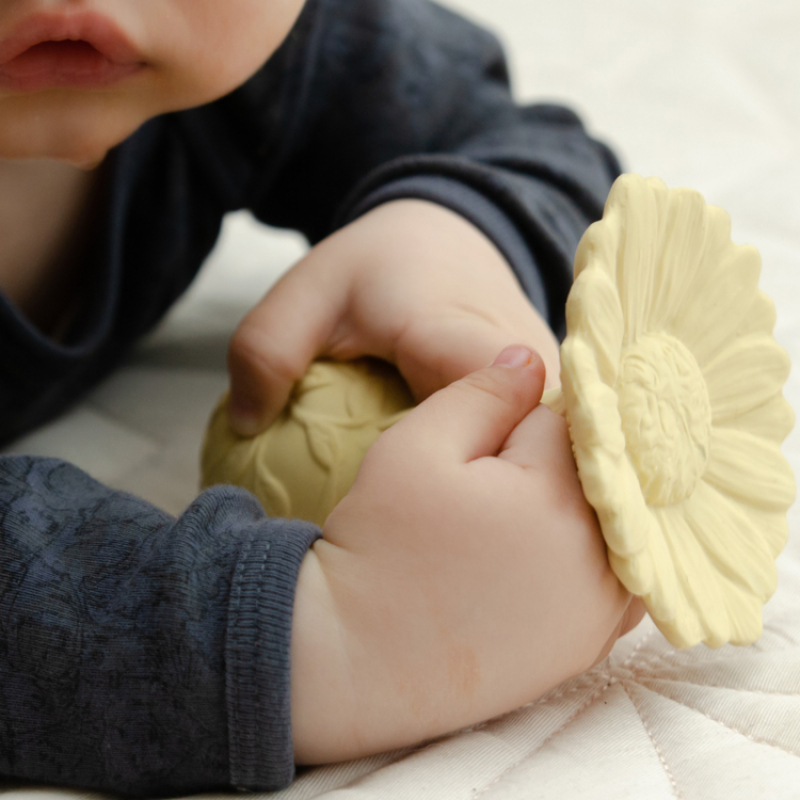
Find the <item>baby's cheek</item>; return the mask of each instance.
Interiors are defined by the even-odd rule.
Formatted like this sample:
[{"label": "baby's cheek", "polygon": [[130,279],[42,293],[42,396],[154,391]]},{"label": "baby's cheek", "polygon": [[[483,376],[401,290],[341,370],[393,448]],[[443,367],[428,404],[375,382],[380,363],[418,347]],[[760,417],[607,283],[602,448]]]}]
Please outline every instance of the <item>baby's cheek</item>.
[{"label": "baby's cheek", "polygon": [[233,91],[261,68],[289,34],[306,0],[226,0],[225,4],[216,0],[146,0],[139,7],[144,39],[148,42],[150,57],[161,78],[161,88],[169,97],[167,110],[176,110],[208,103]]}]

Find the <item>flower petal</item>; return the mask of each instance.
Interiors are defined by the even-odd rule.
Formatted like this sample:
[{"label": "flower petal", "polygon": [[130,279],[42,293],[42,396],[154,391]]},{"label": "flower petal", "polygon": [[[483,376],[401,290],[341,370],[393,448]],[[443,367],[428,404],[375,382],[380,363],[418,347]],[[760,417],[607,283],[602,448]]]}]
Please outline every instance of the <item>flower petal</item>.
[{"label": "flower petal", "polygon": [[680,312],[687,292],[693,283],[702,254],[707,226],[706,205],[701,193],[688,189],[678,189],[668,192],[668,205],[664,212],[665,228],[662,235],[663,251],[660,255],[658,268],[654,272],[654,277],[648,330],[663,329],[665,322]]},{"label": "flower petal", "polygon": [[561,349],[562,371],[562,387],[567,408],[571,432],[574,436],[573,441],[587,448],[601,446],[620,457],[625,451],[625,441],[620,419],[616,392],[601,380],[595,352],[582,335],[570,335],[564,342]]},{"label": "flower petal", "polygon": [[748,246],[735,246],[730,249],[719,264],[709,268],[715,279],[702,291],[696,291],[696,285],[687,297],[684,307],[671,323],[675,334],[688,348],[701,366],[727,344],[735,334],[741,320],[753,304],[761,267],[760,256],[756,249]]},{"label": "flower petal", "polygon": [[762,438],[768,439],[778,444],[784,441],[794,427],[795,417],[793,410],[782,394],[778,394],[766,402],[735,418],[730,419],[720,423],[722,428],[732,428]]},{"label": "flower petal", "polygon": [[714,206],[706,206],[706,229],[698,271],[699,275],[711,277],[714,272],[712,265],[719,263],[723,260],[725,255],[734,246],[731,240],[731,220],[729,215],[724,209]]},{"label": "flower petal", "polygon": [[596,354],[600,376],[608,386],[616,386],[624,326],[619,297],[616,287],[606,273],[598,269],[593,268],[584,271],[578,276],[570,292],[566,307],[567,327],[573,334],[587,337]]},{"label": "flower petal", "polygon": [[624,342],[629,345],[642,332],[649,313],[653,276],[656,266],[660,229],[663,224],[663,214],[659,214],[659,207],[665,204],[668,191],[665,185],[657,179],[643,180],[639,175],[622,175],[613,185],[605,209],[613,209],[619,216],[621,228],[616,264],[616,280],[619,290],[626,328]]},{"label": "flower petal", "polygon": [[566,417],[566,406],[562,386],[557,387],[545,390],[542,396],[541,404],[548,406],[552,412],[563,417]]},{"label": "flower petal", "polygon": [[791,468],[782,455],[777,444],[759,439],[749,434],[730,428],[712,428],[709,460],[703,477],[710,483],[732,497],[768,511],[786,511],[795,499],[795,483]]},{"label": "flower petal", "polygon": [[676,612],[669,616],[661,616],[657,613],[655,605],[653,604],[654,596],[644,596],[643,600],[648,611],[655,624],[669,642],[674,646],[680,648],[692,647],[703,640],[705,632],[696,612],[690,605],[684,592],[676,590]]},{"label": "flower petal", "polygon": [[615,573],[627,590],[637,595],[642,596],[652,593],[655,585],[655,569],[651,548],[646,548],[631,557],[622,557],[609,548],[607,555],[611,566]]},{"label": "flower petal", "polygon": [[702,639],[714,648],[727,642],[730,634],[730,624],[724,599],[717,576],[683,515],[682,507],[674,506],[655,509],[655,514],[665,533],[665,539],[674,564],[679,583],[688,602],[687,607],[680,610],[684,618],[677,617],[673,623],[682,630],[687,638],[695,638],[697,621],[703,629]]},{"label": "flower petal", "polygon": [[[653,617],[654,622],[663,635],[674,647],[683,649],[692,647],[703,641],[703,629],[698,620],[694,617],[695,621],[691,629],[688,629],[685,622],[685,617],[681,616],[680,621],[676,620],[670,621],[663,620]],[[686,604],[685,598],[682,603]]]},{"label": "flower petal", "polygon": [[620,230],[619,214],[616,209],[610,209],[607,204],[602,220],[592,223],[584,233],[579,243],[574,260],[574,281],[578,278],[583,271],[589,267],[600,269],[616,284],[616,267]]},{"label": "flower petal", "polygon": [[687,522],[714,568],[743,591],[752,594],[763,603],[772,596],[777,585],[777,571],[774,558],[766,539],[750,515],[734,502],[701,480],[692,496],[686,500],[683,507]]},{"label": "flower petal", "polygon": [[594,458],[584,457],[578,452],[579,475],[588,501],[596,511],[607,546],[619,556],[627,558],[639,553],[650,544],[657,531],[641,492],[641,487],[627,459],[614,459],[606,453],[594,453]]},{"label": "flower petal", "polygon": [[667,546],[664,533],[652,510],[648,508],[643,521],[648,546],[631,557],[624,557],[609,547],[608,556],[610,565],[625,587],[630,591],[642,597],[645,602],[649,612],[654,619],[673,620],[678,615],[681,602],[679,588],[673,560]]},{"label": "flower petal", "polygon": [[715,285],[725,278],[719,267],[733,254],[735,246],[730,239],[731,227],[729,215],[720,208],[709,206],[706,210],[706,233],[696,270],[691,276],[692,280],[681,307],[674,309],[674,313],[664,320],[665,331],[682,340],[680,333],[688,314],[692,313],[691,306],[699,304],[701,307],[704,301],[714,289]]},{"label": "flower petal", "polygon": [[770,335],[756,333],[743,338],[735,339],[702,369],[705,378],[712,410],[712,418],[715,423],[739,416],[762,404],[780,392],[789,374],[791,363],[788,355]]},{"label": "flower petal", "polygon": [[777,558],[785,546],[788,539],[789,532],[787,515],[783,512],[770,512],[759,509],[749,508],[748,514],[759,534],[764,540],[773,558]]},{"label": "flower petal", "polygon": [[737,335],[742,336],[757,333],[763,333],[771,336],[774,330],[777,316],[774,304],[770,297],[759,290],[755,294],[752,304],[742,319],[736,331]]},{"label": "flower petal", "polygon": [[729,637],[730,644],[745,646],[753,643],[761,637],[763,631],[762,608],[762,603],[751,595],[742,591],[737,585],[730,585],[725,593],[725,599],[731,626]]}]

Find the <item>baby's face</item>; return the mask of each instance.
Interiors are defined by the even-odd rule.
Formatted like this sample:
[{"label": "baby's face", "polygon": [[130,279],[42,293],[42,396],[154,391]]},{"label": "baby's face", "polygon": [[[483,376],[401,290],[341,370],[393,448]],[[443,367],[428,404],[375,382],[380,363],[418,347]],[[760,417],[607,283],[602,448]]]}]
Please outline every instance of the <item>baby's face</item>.
[{"label": "baby's face", "polygon": [[201,105],[227,94],[251,76],[274,53],[292,27],[306,0],[0,0],[0,158],[53,158],[88,167],[100,161],[110,149],[125,139],[147,120],[162,113]]}]

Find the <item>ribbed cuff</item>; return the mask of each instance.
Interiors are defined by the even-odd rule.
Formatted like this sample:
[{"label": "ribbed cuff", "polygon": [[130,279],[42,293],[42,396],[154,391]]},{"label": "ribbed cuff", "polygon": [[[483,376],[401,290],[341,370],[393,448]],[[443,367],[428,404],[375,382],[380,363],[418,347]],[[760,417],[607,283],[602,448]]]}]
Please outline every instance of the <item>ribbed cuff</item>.
[{"label": "ribbed cuff", "polygon": [[260,525],[274,526],[267,535],[255,533],[244,540],[233,576],[229,604],[226,649],[226,695],[228,716],[230,777],[231,785],[241,789],[266,791],[287,787],[295,777],[290,708],[290,647],[294,598],[300,565],[311,544],[322,535],[318,526],[298,520],[265,520]]},{"label": "ribbed cuff", "polygon": [[349,211],[346,222],[356,219],[379,205],[398,199],[413,198],[426,200],[437,203],[459,214],[469,221],[490,239],[508,262],[527,296],[545,320],[550,323],[546,291],[540,273],[530,249],[517,228],[500,208],[483,194],[458,180],[440,176],[420,174],[397,179],[381,186],[364,197]]}]

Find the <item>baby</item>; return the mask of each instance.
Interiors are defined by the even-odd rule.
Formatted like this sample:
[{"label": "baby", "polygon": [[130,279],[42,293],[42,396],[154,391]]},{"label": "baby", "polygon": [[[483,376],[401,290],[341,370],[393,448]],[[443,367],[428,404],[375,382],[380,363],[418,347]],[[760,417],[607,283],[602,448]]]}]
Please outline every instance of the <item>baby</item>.
[{"label": "baby", "polygon": [[510,96],[503,53],[492,36],[425,0],[7,0],[0,8],[0,432],[5,443],[59,413],[119,362],[189,284],[214,243],[225,211],[246,207],[266,223],[301,230],[314,246],[245,317],[229,345],[233,429],[247,436],[274,420],[312,359],[375,356],[396,364],[420,404],[371,448],[352,490],[320,528],[302,521],[267,518],[251,495],[235,487],[212,487],[176,519],[135,497],[109,489],[63,461],[25,457],[0,458],[0,775],[148,795],[236,787],[273,790],[291,783],[296,765],[336,761],[421,742],[512,710],[597,663],[643,613],[609,568],[597,521],[581,492],[564,421],[539,404],[544,385],[558,382],[558,346],[574,250],[585,227],[598,217],[619,165],[567,109],[551,106],[516,107]]}]

